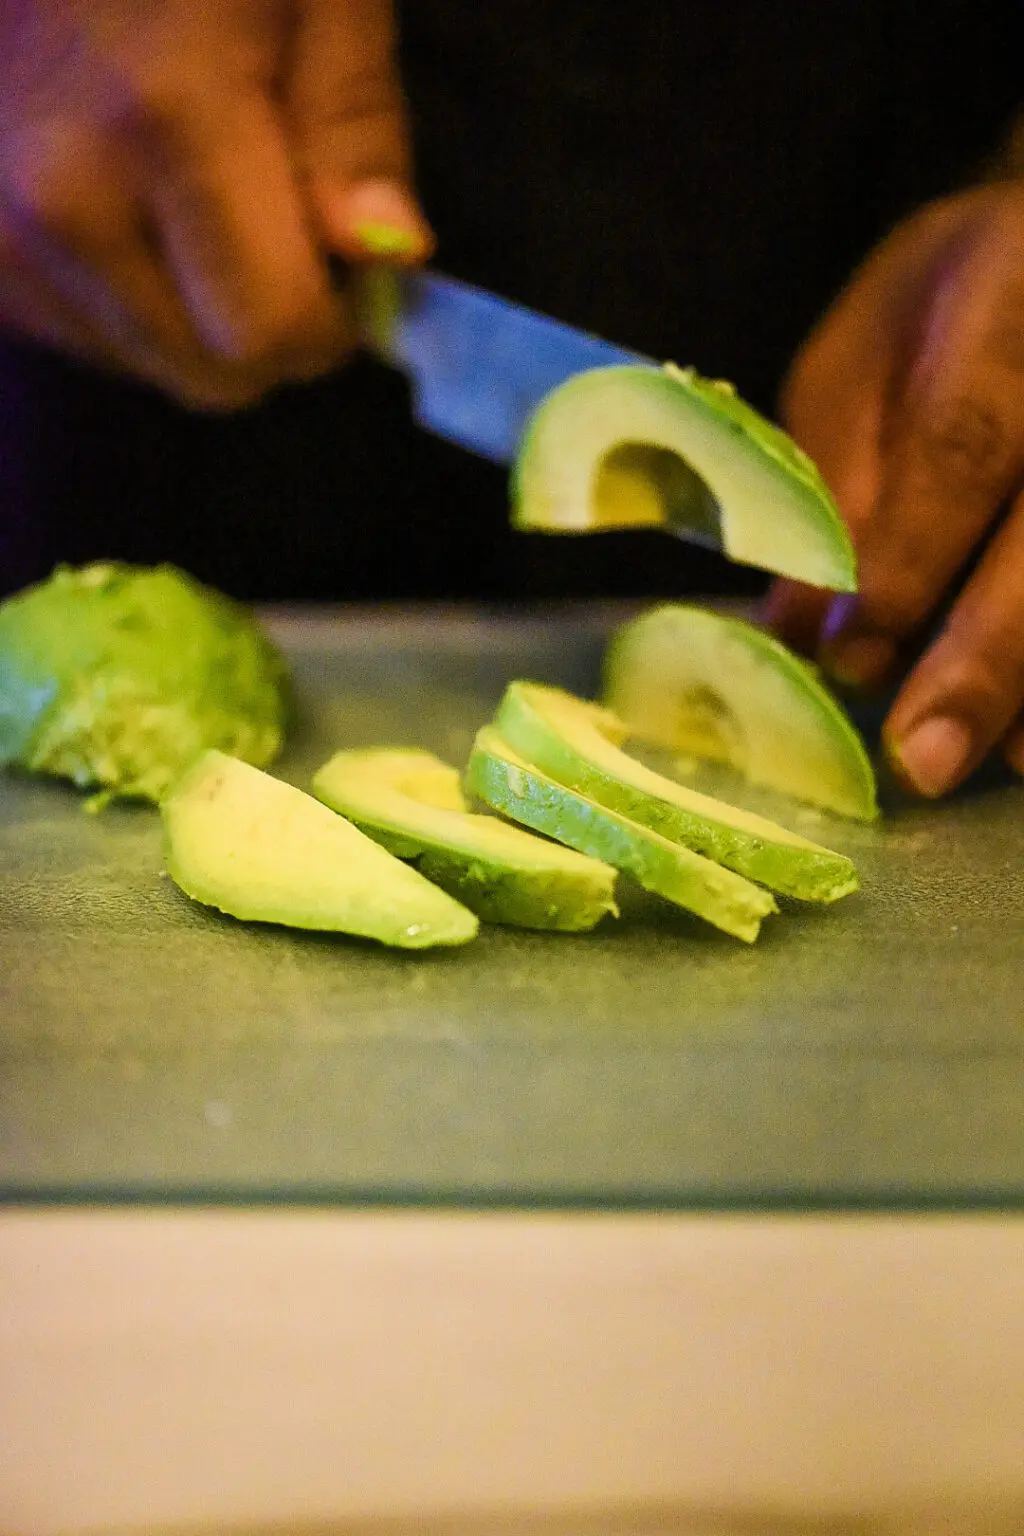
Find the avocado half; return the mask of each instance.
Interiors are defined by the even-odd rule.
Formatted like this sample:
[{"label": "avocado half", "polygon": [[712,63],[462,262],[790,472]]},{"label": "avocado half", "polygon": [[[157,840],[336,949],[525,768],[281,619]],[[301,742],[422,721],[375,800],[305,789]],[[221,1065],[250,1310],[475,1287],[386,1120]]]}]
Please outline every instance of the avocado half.
[{"label": "avocado half", "polygon": [[870,822],[878,817],[875,775],[863,741],[838,700],[828,691],[815,670],[773,636],[746,621],[688,604],[660,604],[619,629],[611,640],[604,662],[604,701],[637,740],[705,760],[726,763],[754,783],[854,819]]},{"label": "avocado half", "polygon": [[514,464],[512,480],[513,524],[520,529],[556,533],[584,533],[616,528],[649,526],[673,529],[722,551],[729,559],[837,591],[856,591],[856,560],[849,534],[820,472],[788,436],[742,400],[730,384],[669,365],[618,365],[581,372],[549,393],[530,419]]},{"label": "avocado half", "polygon": [[248,608],[170,565],[140,567],[118,562],[98,562],[77,568],[61,566],[46,580],[0,602],[0,765],[15,764],[34,772],[68,778],[81,788],[98,788],[91,809],[117,796],[159,800],[193,759],[210,747],[265,767],[282,749],[290,708],[287,664]]}]

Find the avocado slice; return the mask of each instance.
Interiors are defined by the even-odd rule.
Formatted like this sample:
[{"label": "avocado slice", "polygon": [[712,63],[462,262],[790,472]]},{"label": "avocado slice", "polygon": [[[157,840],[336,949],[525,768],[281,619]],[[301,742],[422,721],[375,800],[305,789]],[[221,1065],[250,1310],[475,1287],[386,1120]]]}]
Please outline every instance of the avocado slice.
[{"label": "avocado slice", "polygon": [[613,638],[605,657],[604,700],[637,740],[731,766],[754,784],[776,790],[850,818],[870,822],[878,817],[875,775],[862,740],[837,699],[824,686],[815,670],[770,634],[745,621],[686,604],[659,605],[621,628]]},{"label": "avocado slice", "polygon": [[467,768],[467,783],[476,795],[501,813],[629,873],[647,889],[700,916],[723,931],[750,943],[757,938],[762,918],[778,910],[770,893],[723,867],[555,781],[515,752],[493,727],[484,727],[477,735]]},{"label": "avocado slice", "polygon": [[240,919],[315,930],[344,932],[408,949],[465,944],[478,933],[478,921],[472,913],[339,816],[302,791],[215,749],[199,758],[160,805],[165,831],[165,864],[172,879],[191,898]]},{"label": "avocado slice", "polygon": [[513,525],[524,530],[577,533],[638,526],[666,527],[721,550],[732,560],[840,591],[856,591],[856,563],[851,539],[825,482],[812,462],[785,433],[738,397],[730,383],[703,378],[691,369],[624,364],[583,371],[551,391],[531,417],[518,452],[512,476]]},{"label": "avocado slice", "polygon": [[426,751],[374,749],[338,752],[313,778],[313,792],[323,803],[340,813],[399,858],[414,860],[422,874],[461,901],[485,921],[539,929],[578,931],[591,930],[606,912],[616,913],[613,896],[616,871],[607,865],[486,815],[471,814],[461,788],[458,771]]},{"label": "avocado slice", "polygon": [[766,819],[687,788],[656,773],[622,751],[618,745],[627,735],[626,727],[613,712],[553,687],[519,681],[508,686],[493,723],[498,731],[517,752],[561,784],[769,888],[807,901],[832,902],[858,888],[853,862]]},{"label": "avocado slice", "polygon": [[264,767],[282,747],[289,711],[288,675],[284,660],[247,608],[172,566],[143,567],[101,561],[78,568],[59,566],[49,579],[0,602],[0,766],[13,763],[34,772],[68,778],[80,787],[101,790],[87,805],[92,810],[118,796],[159,800],[190,762],[210,746]]}]

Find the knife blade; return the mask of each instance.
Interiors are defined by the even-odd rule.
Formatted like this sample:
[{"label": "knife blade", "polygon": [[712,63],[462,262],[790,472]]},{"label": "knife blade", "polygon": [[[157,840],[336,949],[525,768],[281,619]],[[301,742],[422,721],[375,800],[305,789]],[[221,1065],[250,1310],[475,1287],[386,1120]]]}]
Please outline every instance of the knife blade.
[{"label": "knife blade", "polygon": [[361,330],[369,350],[404,373],[411,382],[415,417],[424,428],[481,456],[500,463],[511,463],[529,417],[548,392],[575,374],[596,367],[621,364],[657,366],[652,360],[434,270],[401,271],[376,265],[362,271],[358,290]]}]

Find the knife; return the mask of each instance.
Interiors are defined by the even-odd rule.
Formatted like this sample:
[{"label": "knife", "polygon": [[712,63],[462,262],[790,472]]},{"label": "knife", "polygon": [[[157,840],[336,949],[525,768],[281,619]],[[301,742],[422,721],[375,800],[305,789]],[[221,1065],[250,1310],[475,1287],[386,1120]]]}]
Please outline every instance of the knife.
[{"label": "knife", "polygon": [[[544,431],[536,427],[529,466],[520,461],[513,479],[512,525],[524,530],[586,533],[613,527],[655,527],[723,553],[727,558],[832,590],[856,591],[856,562],[852,542],[830,491],[814,465],[783,432],[737,397],[732,386],[645,357],[436,271],[376,265],[362,268],[355,283],[360,329],[367,348],[410,379],[415,418],[428,430],[498,464],[514,464],[525,431],[545,397],[575,375],[588,374],[565,409],[577,430],[581,418],[608,426],[608,393],[582,404],[582,390],[606,391],[607,379],[591,371],[628,364],[631,377],[619,386],[633,396],[673,397],[670,414],[680,430],[664,440],[629,433],[624,414],[621,442],[611,436],[604,456],[605,482],[614,485],[611,497],[598,503],[596,481],[586,463],[566,470],[567,416],[544,412]],[[664,424],[662,405],[654,404],[655,418]]]},{"label": "knife", "polygon": [[381,266],[363,268],[358,289],[361,331],[368,350],[406,375],[412,387],[414,416],[429,431],[483,457],[505,464],[512,462],[530,415],[552,389],[586,369],[617,364],[657,366],[652,360],[433,270],[401,271]]}]

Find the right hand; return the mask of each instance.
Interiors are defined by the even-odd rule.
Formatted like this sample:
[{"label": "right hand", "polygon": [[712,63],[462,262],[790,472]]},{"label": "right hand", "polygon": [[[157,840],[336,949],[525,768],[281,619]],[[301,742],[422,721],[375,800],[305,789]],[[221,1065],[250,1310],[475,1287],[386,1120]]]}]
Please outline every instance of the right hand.
[{"label": "right hand", "polygon": [[350,304],[329,279],[325,251],[356,260],[367,255],[358,231],[365,225],[386,225],[410,236],[398,259],[421,260],[431,237],[409,189],[409,155],[401,92],[395,77],[390,0],[27,0],[0,0],[0,326],[112,370],[143,379],[196,408],[229,409],[252,402],[280,382],[313,377],[341,360],[356,342]]}]

